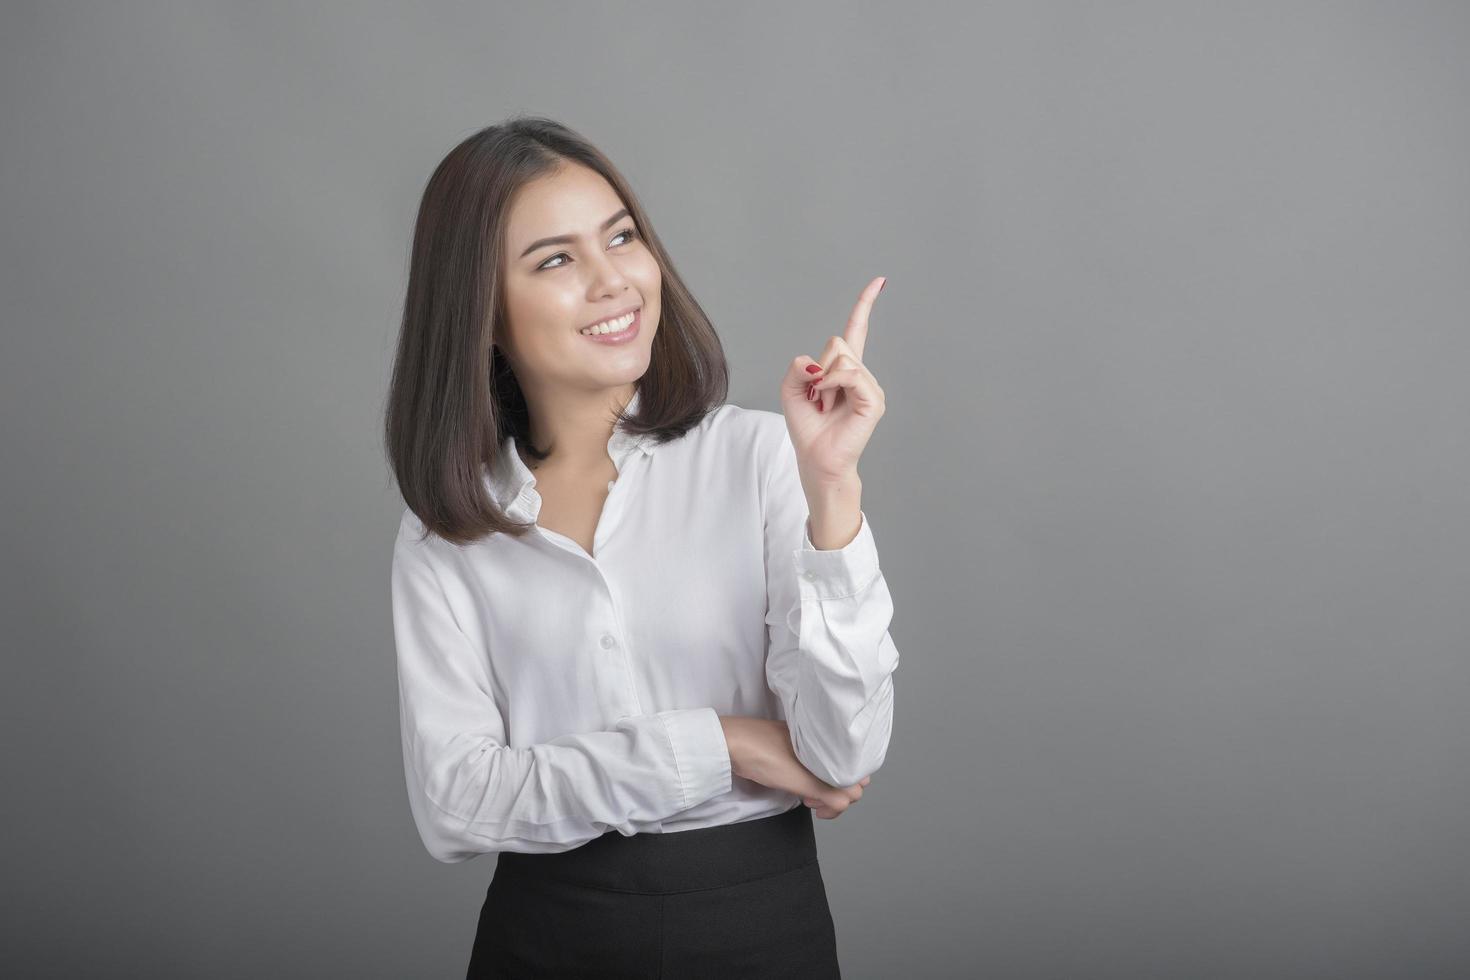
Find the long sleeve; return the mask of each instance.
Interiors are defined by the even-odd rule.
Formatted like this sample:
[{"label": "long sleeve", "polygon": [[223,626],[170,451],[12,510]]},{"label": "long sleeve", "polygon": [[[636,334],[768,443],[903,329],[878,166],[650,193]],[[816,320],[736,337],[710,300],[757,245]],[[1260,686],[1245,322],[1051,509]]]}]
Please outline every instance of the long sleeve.
[{"label": "long sleeve", "polygon": [[781,417],[782,439],[768,470],[764,495],[768,649],[765,678],[783,705],[796,757],[817,777],[834,786],[851,786],[883,765],[891,734],[894,691],[893,676],[900,656],[888,631],[894,607],[880,567],[875,542],[865,512],[856,538],[842,549],[817,551],[810,538],[809,511],[798,473],[795,451]]},{"label": "long sleeve", "polygon": [[493,697],[489,663],[458,625],[437,573],[420,549],[401,534],[395,546],[392,570],[392,608],[398,670],[402,743],[407,787],[414,822],[429,854],[443,863],[458,863],[484,853],[507,851],[543,853],[569,850],[612,829],[630,837],[634,822],[661,820],[731,790],[730,758],[718,716],[711,706],[622,717],[611,730],[569,734],[526,747],[507,747],[504,719]]}]

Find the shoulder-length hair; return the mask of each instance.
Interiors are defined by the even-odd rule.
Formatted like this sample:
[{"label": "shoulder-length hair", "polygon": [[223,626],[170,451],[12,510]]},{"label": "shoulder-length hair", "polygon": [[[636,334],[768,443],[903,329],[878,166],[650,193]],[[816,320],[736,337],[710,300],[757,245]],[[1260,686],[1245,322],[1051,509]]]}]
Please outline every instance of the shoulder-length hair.
[{"label": "shoulder-length hair", "polygon": [[573,130],[549,118],[521,115],[479,131],[456,146],[435,169],[423,193],[415,227],[404,308],[384,419],[387,455],[405,502],[429,532],[462,546],[498,531],[520,536],[533,525],[512,521],[493,498],[482,468],[498,466],[501,441],[511,434],[531,458],[547,458],[531,444],[529,410],[511,367],[493,343],[504,329],[503,260],[509,204],[520,187],[573,161],[589,167],[608,181],[632,216],[661,271],[660,319],[648,370],[637,382],[637,415],[619,420],[630,434],[652,434],[661,442],[683,435],[728,397],[728,368],[713,325],[674,268],[634,190],[605,155]]}]

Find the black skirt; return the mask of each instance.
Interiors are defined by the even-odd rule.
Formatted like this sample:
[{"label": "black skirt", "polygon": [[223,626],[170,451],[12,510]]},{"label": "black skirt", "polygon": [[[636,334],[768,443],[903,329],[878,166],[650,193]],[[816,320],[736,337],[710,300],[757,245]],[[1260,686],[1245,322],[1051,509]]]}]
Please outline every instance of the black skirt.
[{"label": "black skirt", "polygon": [[780,814],[726,825],[677,832],[625,836],[613,830],[571,850],[546,854],[501,852],[480,916],[467,978],[515,978],[840,978],[833,922],[818,862],[811,810],[800,804]]}]

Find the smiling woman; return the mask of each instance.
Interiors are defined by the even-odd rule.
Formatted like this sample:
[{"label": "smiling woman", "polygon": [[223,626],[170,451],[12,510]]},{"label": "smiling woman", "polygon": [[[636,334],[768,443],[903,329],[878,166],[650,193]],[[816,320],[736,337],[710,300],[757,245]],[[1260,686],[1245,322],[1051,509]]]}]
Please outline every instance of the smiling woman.
[{"label": "smiling woman", "polygon": [[[413,821],[429,854],[447,864],[498,854],[475,934],[468,976],[839,977],[834,926],[818,861],[813,818],[835,819],[857,801],[887,753],[898,652],[887,630],[893,608],[851,465],[881,411],[881,391],[861,366],[867,311],[878,286],[867,289],[844,338],[833,338],[819,367],[799,356],[781,385],[784,410],[802,414],[794,428],[782,414],[724,403],[728,370],[713,327],[680,279],[636,196],[604,156],[563,125],[532,116],[485,129],[454,149],[431,177],[419,213],[386,427],[389,454],[406,502],[394,546],[391,579],[404,771]],[[822,414],[806,393],[829,395],[843,409]]]},{"label": "smiling woman", "polygon": [[[404,500],[429,533],[462,546],[498,533],[520,537],[533,526],[507,516],[489,493],[485,478],[507,436],[513,438],[519,454],[538,465],[552,458],[567,420],[620,411],[639,391],[639,417],[626,420],[630,432],[671,440],[689,431],[728,395],[728,370],[715,329],[676,271],[631,185],[599,149],[559,122],[531,115],[486,128],[457,145],[435,169],[423,193],[414,235],[402,324],[385,414],[385,446]],[[587,338],[582,329],[637,310],[633,329]]]}]

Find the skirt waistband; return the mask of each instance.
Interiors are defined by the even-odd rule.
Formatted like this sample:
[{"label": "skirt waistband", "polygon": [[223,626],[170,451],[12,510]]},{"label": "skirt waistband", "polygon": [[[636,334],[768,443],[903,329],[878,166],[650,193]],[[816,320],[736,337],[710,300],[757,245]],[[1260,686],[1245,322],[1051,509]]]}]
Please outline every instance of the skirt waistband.
[{"label": "skirt waistband", "polygon": [[500,852],[496,871],[565,882],[604,890],[643,893],[665,893],[726,886],[794,870],[818,860],[811,809],[801,803],[782,813],[730,824],[664,833],[643,833],[627,836],[613,830],[568,851],[549,853]]}]

